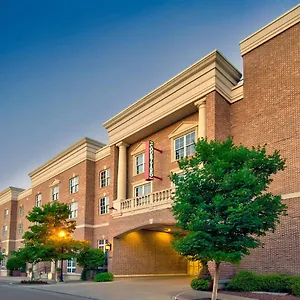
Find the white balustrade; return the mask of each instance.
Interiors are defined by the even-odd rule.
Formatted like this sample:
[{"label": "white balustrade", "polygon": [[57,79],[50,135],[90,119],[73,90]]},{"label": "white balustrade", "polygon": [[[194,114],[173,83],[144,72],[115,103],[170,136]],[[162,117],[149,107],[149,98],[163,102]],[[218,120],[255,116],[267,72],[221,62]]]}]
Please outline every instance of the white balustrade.
[{"label": "white balustrade", "polygon": [[136,197],[129,199],[121,200],[121,213],[125,212],[136,211],[140,209],[149,208],[149,209],[165,204],[171,204],[172,200],[171,199],[173,189],[172,188],[168,188],[168,189],[157,191],[150,194]]}]

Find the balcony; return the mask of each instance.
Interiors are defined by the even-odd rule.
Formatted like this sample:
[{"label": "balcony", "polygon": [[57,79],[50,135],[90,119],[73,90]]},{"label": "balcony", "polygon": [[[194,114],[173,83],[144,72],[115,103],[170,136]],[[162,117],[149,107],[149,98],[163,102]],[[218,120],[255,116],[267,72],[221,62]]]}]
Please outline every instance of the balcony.
[{"label": "balcony", "polygon": [[120,201],[120,207],[121,215],[128,215],[146,212],[153,210],[158,210],[168,208],[170,208],[172,204],[171,196],[174,189],[169,187],[168,189],[157,191],[147,195],[132,198],[123,200]]}]

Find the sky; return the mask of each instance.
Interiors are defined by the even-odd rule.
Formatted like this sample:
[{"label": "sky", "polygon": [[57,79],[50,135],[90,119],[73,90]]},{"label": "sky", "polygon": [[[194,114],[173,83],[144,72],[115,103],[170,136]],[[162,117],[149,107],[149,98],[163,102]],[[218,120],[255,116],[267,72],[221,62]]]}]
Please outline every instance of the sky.
[{"label": "sky", "polygon": [[28,189],[30,185],[29,173],[85,136],[107,143],[109,138],[102,124],[116,114],[215,49],[219,51],[242,72],[242,63],[239,48],[239,42],[268,23],[298,4],[299,0],[151,0],[146,1],[138,0],[84,0],[0,0],[0,156],[0,192],[10,186],[14,186]]}]

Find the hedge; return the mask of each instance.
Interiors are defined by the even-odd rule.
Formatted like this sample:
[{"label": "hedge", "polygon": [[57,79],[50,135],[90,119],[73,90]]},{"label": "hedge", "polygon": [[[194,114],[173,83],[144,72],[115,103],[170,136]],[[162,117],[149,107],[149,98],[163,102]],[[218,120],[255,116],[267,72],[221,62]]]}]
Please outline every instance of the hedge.
[{"label": "hedge", "polygon": [[209,283],[211,282],[210,280],[194,278],[191,282],[191,287],[195,290],[208,291],[209,289]]},{"label": "hedge", "polygon": [[100,273],[96,275],[93,281],[96,282],[104,282],[113,281],[114,277],[112,273],[106,272],[102,273]]},{"label": "hedge", "polygon": [[289,293],[300,297],[300,276],[292,276],[275,274],[265,275],[259,275],[246,271],[241,271],[238,275],[233,278],[228,284],[226,288],[227,290],[244,292],[259,291],[270,292],[285,293]]}]

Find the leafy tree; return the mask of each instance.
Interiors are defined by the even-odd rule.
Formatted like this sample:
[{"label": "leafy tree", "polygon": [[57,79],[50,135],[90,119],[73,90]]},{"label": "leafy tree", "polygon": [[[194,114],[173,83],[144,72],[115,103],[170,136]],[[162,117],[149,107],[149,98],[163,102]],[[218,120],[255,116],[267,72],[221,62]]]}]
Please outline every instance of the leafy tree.
[{"label": "leafy tree", "polygon": [[10,257],[7,261],[6,266],[7,269],[12,271],[14,270],[18,270],[25,269],[26,267],[26,262],[23,262],[25,261],[19,259],[18,257],[14,256]]},{"label": "leafy tree", "polygon": [[34,207],[32,210],[26,217],[33,225],[29,227],[29,231],[25,232],[23,237],[26,242],[33,242],[41,244],[45,244],[53,239],[55,240],[58,236],[59,232],[63,230],[66,234],[66,236],[70,236],[74,231],[76,227],[76,222],[73,220],[68,220],[69,218],[70,210],[67,204],[55,202],[51,203],[47,203],[41,207]]},{"label": "leafy tree", "polygon": [[83,268],[82,275],[82,280],[86,280],[86,274],[88,270],[95,270],[99,268],[100,267],[102,267],[105,262],[105,253],[100,249],[90,248],[86,248],[85,251],[80,252],[78,256],[77,257],[77,262],[79,266]]},{"label": "leafy tree", "polygon": [[40,207],[34,207],[26,218],[33,224],[23,236],[25,246],[20,255],[22,255],[26,262],[32,263],[33,265],[41,261],[54,261],[55,263],[59,260],[67,260],[77,256],[79,252],[84,250],[88,246],[88,242],[75,240],[71,236],[76,227],[76,222],[73,220],[69,220],[70,211],[68,205],[63,203],[54,202],[52,203],[48,203]]},{"label": "leafy tree", "polygon": [[274,231],[281,215],[285,213],[287,207],[281,203],[281,198],[267,191],[272,180],[272,175],[285,168],[285,160],[281,158],[279,152],[275,151],[271,154],[266,154],[266,146],[249,149],[243,146],[235,146],[231,138],[223,142],[200,140],[195,144],[195,156],[179,161],[179,167],[183,172],[183,176],[179,174],[171,174],[171,179],[176,185],[173,209],[177,224],[186,234],[179,235],[174,239],[173,248],[183,255],[195,260],[215,261],[215,269],[214,283],[212,299],[215,300],[217,296],[217,288],[219,276],[219,269],[221,262],[239,263],[244,255],[249,255],[249,249],[255,248],[261,245],[259,237],[264,236],[269,231]]}]

